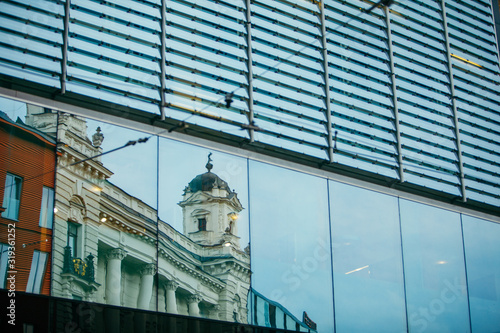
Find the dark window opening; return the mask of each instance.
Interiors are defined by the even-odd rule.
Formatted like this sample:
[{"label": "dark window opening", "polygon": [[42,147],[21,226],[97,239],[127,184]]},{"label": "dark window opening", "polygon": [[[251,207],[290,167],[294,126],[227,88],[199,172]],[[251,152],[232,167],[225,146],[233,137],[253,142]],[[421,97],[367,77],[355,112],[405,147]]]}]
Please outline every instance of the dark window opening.
[{"label": "dark window opening", "polygon": [[201,231],[206,231],[207,226],[207,222],[206,218],[199,218],[198,221],[198,230]]}]

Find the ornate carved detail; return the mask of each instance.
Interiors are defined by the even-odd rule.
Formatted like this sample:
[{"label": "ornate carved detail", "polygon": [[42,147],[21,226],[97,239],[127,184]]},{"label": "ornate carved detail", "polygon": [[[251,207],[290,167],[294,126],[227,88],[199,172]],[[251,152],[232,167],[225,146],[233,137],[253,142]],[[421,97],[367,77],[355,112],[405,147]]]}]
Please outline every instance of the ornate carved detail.
[{"label": "ornate carved detail", "polygon": [[156,272],[156,264],[152,263],[148,264],[145,264],[140,271],[141,276],[144,275],[154,275]]},{"label": "ornate carved detail", "polygon": [[106,256],[108,260],[116,259],[123,260],[126,256],[127,255],[126,251],[120,248],[116,248],[107,252]]},{"label": "ornate carved detail", "polygon": [[175,290],[179,287],[179,283],[176,282],[176,281],[170,280],[172,281],[168,281],[165,285],[165,288],[168,290],[173,291],[177,291]]},{"label": "ornate carved detail", "polygon": [[201,302],[203,298],[202,297],[200,294],[193,294],[187,297],[188,304],[189,303],[197,303]]}]

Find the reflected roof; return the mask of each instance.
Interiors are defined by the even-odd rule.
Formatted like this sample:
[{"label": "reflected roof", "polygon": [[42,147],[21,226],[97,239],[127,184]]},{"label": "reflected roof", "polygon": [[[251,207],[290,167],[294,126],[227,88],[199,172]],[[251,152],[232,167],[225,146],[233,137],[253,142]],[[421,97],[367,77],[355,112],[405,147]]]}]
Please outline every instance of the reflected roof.
[{"label": "reflected roof", "polygon": [[218,176],[212,172],[208,171],[208,172],[196,176],[189,184],[187,190],[192,192],[203,191],[212,191],[213,188],[217,188],[226,190],[227,192],[231,193],[228,183],[223,180]]}]

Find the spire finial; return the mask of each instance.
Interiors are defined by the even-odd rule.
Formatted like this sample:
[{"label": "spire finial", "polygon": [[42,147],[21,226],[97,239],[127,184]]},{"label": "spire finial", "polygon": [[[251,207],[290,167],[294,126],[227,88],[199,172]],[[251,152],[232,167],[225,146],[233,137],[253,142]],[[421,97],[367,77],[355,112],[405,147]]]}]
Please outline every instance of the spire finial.
[{"label": "spire finial", "polygon": [[208,160],[206,166],[206,167],[208,171],[209,173],[213,167],[212,163],[209,163],[212,161],[211,157],[212,153],[209,153],[208,156]]}]

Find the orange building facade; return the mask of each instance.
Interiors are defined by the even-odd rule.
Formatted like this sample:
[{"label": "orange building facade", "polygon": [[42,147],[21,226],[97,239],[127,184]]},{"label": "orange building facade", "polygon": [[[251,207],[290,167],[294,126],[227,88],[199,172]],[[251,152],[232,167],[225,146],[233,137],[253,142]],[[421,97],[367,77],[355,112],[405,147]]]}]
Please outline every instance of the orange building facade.
[{"label": "orange building facade", "polygon": [[15,122],[8,118],[4,113],[0,112],[0,201],[1,208],[0,221],[0,287],[10,290],[50,295],[52,232],[54,208],[54,197],[56,150],[56,142],[51,138],[19,121]]}]

